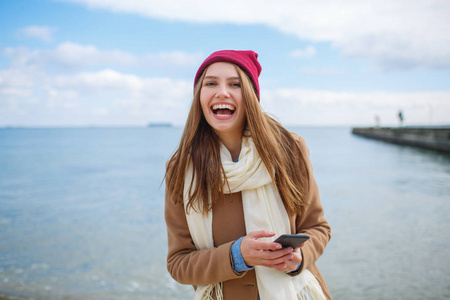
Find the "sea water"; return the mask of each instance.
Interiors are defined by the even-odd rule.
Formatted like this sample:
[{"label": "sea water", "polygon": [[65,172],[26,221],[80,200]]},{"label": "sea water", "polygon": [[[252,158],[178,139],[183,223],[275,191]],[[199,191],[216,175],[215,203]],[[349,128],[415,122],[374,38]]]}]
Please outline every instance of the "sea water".
[{"label": "sea water", "polygon": [[[193,299],[193,287],[176,283],[166,271],[167,240],[164,219],[164,163],[176,149],[183,128],[169,127],[146,128],[0,129],[0,298],[13,299]],[[353,136],[348,128],[288,128],[304,137],[308,145],[326,216],[332,228],[332,240],[317,263],[335,299],[446,299],[450,297],[450,155],[433,151],[389,144]]]}]

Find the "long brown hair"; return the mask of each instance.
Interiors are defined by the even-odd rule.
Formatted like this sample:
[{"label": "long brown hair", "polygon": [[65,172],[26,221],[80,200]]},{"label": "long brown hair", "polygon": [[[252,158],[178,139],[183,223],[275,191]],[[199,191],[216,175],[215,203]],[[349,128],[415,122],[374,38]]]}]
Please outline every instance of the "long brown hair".
[{"label": "long brown hair", "polygon": [[[194,96],[179,146],[168,162],[165,179],[167,190],[175,203],[182,203],[186,167],[190,158],[193,168],[193,176],[189,192],[188,207],[195,209],[201,207],[203,214],[212,209],[216,203],[224,198],[223,185],[223,177],[226,180],[220,157],[220,145],[219,138],[207,122],[203,114],[200,102],[200,93],[206,69],[194,89]],[[280,195],[289,214],[302,213],[304,206],[304,199],[309,188],[309,178],[308,167],[299,146],[299,142],[278,122],[265,113],[261,107],[252,84],[246,73],[235,65],[241,81],[241,87],[246,115],[246,127],[249,131],[259,154],[270,174],[275,187]]]}]

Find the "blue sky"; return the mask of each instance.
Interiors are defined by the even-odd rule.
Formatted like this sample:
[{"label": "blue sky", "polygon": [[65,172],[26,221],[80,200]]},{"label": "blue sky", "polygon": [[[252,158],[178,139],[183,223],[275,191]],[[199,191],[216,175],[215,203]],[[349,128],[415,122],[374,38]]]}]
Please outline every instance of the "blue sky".
[{"label": "blue sky", "polygon": [[382,125],[398,125],[397,112],[403,110],[406,125],[425,125],[450,124],[450,37],[448,30],[450,23],[450,2],[446,0],[379,0],[315,1],[220,1],[61,0],[1,1],[0,8],[0,126],[144,126],[151,122],[169,122],[183,126],[191,102],[193,77],[199,64],[213,51],[225,49],[251,49],[257,52],[263,68],[260,79],[262,108],[286,125],[373,125],[378,114]]}]

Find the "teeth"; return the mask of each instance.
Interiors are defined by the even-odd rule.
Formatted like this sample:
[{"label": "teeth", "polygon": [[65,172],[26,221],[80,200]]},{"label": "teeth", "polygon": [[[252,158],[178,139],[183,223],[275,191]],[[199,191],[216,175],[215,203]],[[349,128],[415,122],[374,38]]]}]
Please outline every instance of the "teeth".
[{"label": "teeth", "polygon": [[213,108],[213,110],[223,109],[227,109],[233,111],[235,110],[235,107],[233,105],[227,104],[214,104],[212,108]]}]

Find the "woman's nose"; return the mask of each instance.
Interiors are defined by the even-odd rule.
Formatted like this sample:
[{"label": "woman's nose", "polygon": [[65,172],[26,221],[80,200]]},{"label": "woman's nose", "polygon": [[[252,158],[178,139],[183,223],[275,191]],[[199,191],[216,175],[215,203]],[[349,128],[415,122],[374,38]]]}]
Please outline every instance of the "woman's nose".
[{"label": "woman's nose", "polygon": [[226,85],[219,85],[218,88],[216,95],[217,98],[228,98],[229,96],[229,94],[228,89]]}]

